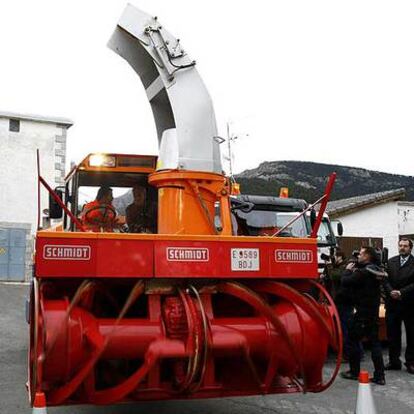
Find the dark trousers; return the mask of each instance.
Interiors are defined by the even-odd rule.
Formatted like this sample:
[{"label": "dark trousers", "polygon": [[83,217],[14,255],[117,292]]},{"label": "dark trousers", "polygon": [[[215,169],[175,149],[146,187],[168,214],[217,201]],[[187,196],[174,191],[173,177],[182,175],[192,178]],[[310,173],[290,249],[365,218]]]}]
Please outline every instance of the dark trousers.
[{"label": "dark trousers", "polygon": [[387,335],[389,343],[389,359],[391,364],[399,366],[401,365],[400,357],[401,353],[401,349],[402,323],[404,322],[406,333],[407,345],[405,355],[405,360],[407,365],[414,365],[414,309],[408,312],[400,306],[400,304],[393,306],[387,306],[386,313],[386,319]]},{"label": "dark trousers", "polygon": [[[337,308],[340,319],[342,329],[343,337],[343,356],[348,359],[350,355],[351,351],[351,342],[349,338],[349,327],[350,327],[354,312],[354,307],[350,304],[337,304]],[[360,359],[363,354],[363,350],[361,342],[359,343]]]},{"label": "dark trousers", "polygon": [[359,375],[360,369],[360,362],[361,358],[360,349],[360,343],[365,336],[371,343],[371,355],[374,367],[374,377],[384,377],[384,365],[381,345],[378,338],[378,317],[376,316],[369,317],[364,315],[361,315],[356,312],[351,319],[349,327],[349,337],[351,346],[349,358],[350,369],[353,375]]}]

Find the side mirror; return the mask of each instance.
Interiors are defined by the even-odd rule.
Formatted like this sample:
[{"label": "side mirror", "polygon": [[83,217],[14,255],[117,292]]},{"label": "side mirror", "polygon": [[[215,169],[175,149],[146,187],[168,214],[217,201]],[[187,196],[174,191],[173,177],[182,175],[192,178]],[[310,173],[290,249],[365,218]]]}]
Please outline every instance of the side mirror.
[{"label": "side mirror", "polygon": [[343,226],[341,222],[338,222],[337,225],[337,232],[338,236],[342,236],[343,234]]},{"label": "side mirror", "polygon": [[[49,194],[49,218],[53,219],[57,219],[62,218],[63,214],[63,210],[61,206],[59,206],[59,205],[52,196],[53,195]],[[61,189],[57,188],[53,191],[58,195],[61,200],[63,196],[63,192]]]},{"label": "side mirror", "polygon": [[313,228],[316,222],[316,216],[317,218],[316,212],[313,208],[310,212],[310,218],[311,228]]},{"label": "side mirror", "polygon": [[236,199],[232,199],[234,200],[231,200],[231,211],[240,210],[244,213],[248,213],[253,210],[255,206],[254,203],[241,201]]}]

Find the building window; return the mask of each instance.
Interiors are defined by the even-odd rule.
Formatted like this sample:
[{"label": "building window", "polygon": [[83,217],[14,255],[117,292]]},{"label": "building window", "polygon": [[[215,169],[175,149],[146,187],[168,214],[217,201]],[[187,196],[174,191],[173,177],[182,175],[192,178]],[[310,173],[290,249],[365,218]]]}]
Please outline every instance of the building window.
[{"label": "building window", "polygon": [[20,132],[20,120],[12,119],[10,119],[9,122],[9,131],[14,132]]}]

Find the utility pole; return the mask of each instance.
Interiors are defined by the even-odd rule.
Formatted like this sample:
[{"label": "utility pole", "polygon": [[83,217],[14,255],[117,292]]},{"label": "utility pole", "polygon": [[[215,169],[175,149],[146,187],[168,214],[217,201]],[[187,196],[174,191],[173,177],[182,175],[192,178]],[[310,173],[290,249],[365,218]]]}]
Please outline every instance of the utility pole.
[{"label": "utility pole", "polygon": [[227,142],[228,152],[229,170],[229,174],[230,178],[234,181],[233,174],[233,170],[232,149],[232,145],[237,139],[245,137],[249,137],[249,134],[242,134],[241,136],[238,134],[232,134],[230,130],[230,122],[227,122]]},{"label": "utility pole", "polygon": [[232,161],[231,144],[230,129],[230,125],[228,121],[227,124],[227,137],[228,151],[229,169],[229,174],[231,178],[233,177],[232,166]]},{"label": "utility pole", "polygon": [[228,150],[229,170],[229,175],[232,180],[233,180],[233,173],[232,154],[232,150],[231,146],[234,141],[238,139],[238,136],[236,135],[231,135],[230,132],[230,122],[227,122],[227,140]]}]

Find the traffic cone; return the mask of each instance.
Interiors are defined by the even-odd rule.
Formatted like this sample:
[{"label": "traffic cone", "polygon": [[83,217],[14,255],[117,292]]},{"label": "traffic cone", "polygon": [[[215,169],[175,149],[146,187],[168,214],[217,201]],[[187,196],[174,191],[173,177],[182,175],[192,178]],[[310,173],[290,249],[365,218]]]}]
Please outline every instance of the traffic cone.
[{"label": "traffic cone", "polygon": [[45,394],[42,392],[36,392],[33,405],[32,414],[47,414],[46,405],[46,401]]},{"label": "traffic cone", "polygon": [[374,402],[370,385],[369,376],[368,371],[361,371],[359,375],[359,381],[357,398],[355,414],[377,414]]}]

